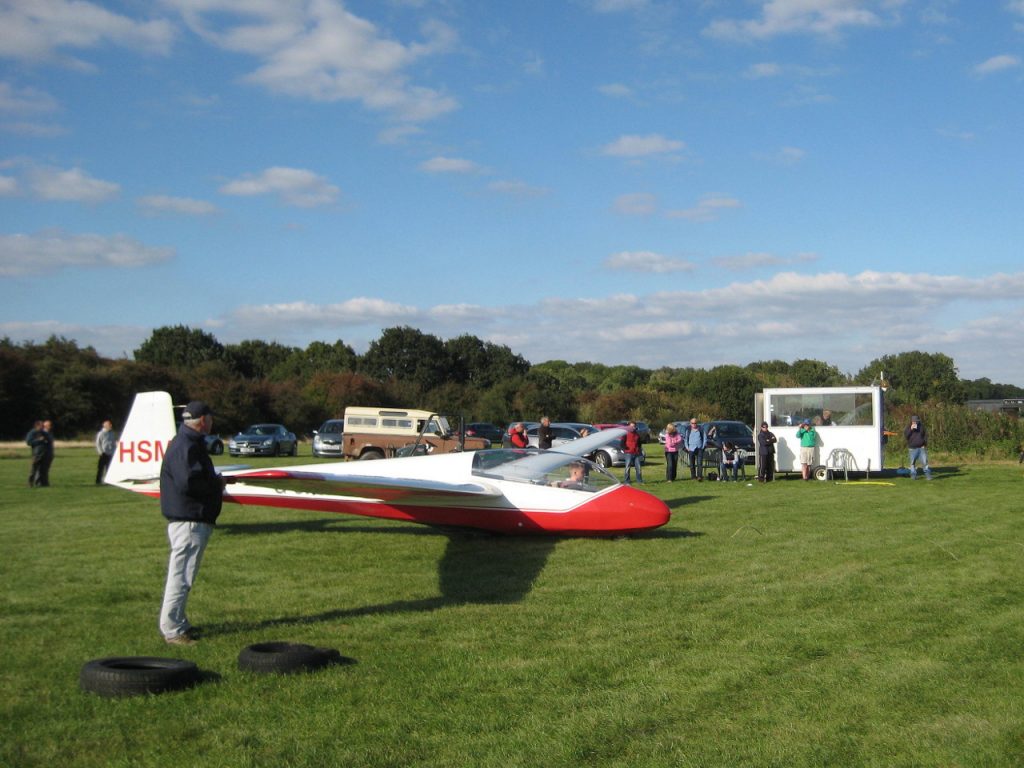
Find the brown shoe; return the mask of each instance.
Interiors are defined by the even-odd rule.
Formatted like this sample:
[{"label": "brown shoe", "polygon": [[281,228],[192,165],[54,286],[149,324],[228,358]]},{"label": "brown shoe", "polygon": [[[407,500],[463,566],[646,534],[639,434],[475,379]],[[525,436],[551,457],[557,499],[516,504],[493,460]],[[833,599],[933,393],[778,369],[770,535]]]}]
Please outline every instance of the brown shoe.
[{"label": "brown shoe", "polygon": [[165,643],[173,645],[189,646],[197,644],[197,640],[195,639],[187,633],[185,633],[172,637],[165,637]]}]

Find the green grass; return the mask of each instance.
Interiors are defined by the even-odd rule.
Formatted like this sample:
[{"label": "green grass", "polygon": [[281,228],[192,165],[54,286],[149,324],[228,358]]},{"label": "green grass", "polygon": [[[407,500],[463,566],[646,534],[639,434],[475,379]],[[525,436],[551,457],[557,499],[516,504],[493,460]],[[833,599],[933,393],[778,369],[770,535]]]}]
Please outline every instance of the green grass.
[{"label": "green grass", "polygon": [[[808,483],[784,479],[768,486],[704,482],[648,483],[674,510],[665,529],[626,540],[451,538],[417,526],[360,518],[227,505],[190,602],[190,618],[206,629],[206,639],[192,649],[164,645],[156,626],[166,564],[165,529],[155,501],[91,483],[95,458],[89,449],[66,449],[57,455],[50,489],[24,488],[28,452],[8,450],[0,462],[0,574],[3,586],[0,608],[0,765],[7,766],[827,766],[1007,766],[1024,764],[1024,578],[1023,472],[1017,463],[941,466],[933,483],[894,478],[891,485]],[[77,677],[86,660],[112,655],[174,656],[196,660],[208,679],[190,691],[122,700],[104,699],[79,691]],[[285,640],[334,647],[357,663],[293,677],[259,676],[237,670],[237,653],[251,642]],[[649,481],[664,473],[657,458],[645,471]]]}]

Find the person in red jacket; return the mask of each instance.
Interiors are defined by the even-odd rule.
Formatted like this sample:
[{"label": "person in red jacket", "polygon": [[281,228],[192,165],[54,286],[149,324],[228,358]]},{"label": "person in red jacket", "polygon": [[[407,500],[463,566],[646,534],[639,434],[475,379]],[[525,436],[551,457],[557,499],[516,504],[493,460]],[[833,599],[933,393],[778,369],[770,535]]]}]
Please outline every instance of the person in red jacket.
[{"label": "person in red jacket", "polygon": [[514,425],[510,432],[510,441],[513,448],[525,448],[529,447],[529,440],[523,423],[519,422]]},{"label": "person in red jacket", "polygon": [[625,461],[624,480],[625,484],[631,484],[630,476],[631,468],[635,467],[636,475],[636,479],[638,483],[643,483],[641,466],[642,460],[642,447],[639,434],[637,430],[635,421],[630,421],[627,426],[627,430],[626,434],[623,438],[623,448],[625,455]]}]

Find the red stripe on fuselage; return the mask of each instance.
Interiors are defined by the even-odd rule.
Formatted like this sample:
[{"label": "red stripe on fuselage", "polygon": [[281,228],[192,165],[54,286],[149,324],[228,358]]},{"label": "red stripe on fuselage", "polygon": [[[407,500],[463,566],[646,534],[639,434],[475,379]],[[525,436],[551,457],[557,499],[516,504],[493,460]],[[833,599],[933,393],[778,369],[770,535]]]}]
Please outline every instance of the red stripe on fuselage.
[{"label": "red stripe on fuselage", "polygon": [[563,512],[480,506],[426,506],[351,499],[320,498],[304,496],[273,496],[239,493],[228,490],[224,500],[240,504],[302,509],[413,522],[430,525],[477,529],[506,534],[611,535],[623,534],[660,527],[668,522],[670,513],[664,502],[645,492],[626,486],[620,486],[608,493],[601,494],[569,510]]}]

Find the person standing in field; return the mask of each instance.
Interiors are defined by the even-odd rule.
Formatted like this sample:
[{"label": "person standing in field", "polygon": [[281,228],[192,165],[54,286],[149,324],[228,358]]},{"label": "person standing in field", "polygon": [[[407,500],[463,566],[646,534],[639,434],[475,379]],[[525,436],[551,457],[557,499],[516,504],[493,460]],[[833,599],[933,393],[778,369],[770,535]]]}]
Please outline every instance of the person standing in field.
[{"label": "person standing in field", "polygon": [[35,487],[39,485],[40,473],[45,454],[45,444],[46,440],[45,436],[42,432],[43,420],[35,420],[33,427],[27,434],[25,440],[26,444],[30,447],[32,458],[28,480],[29,487]]},{"label": "person standing in field", "polygon": [[554,435],[550,420],[548,416],[543,416],[538,429],[538,447],[543,450],[547,450],[551,448],[553,443]]},{"label": "person standing in field", "polygon": [[774,477],[774,455],[777,438],[769,429],[767,421],[761,423],[757,438],[758,464],[758,482],[771,482]]},{"label": "person standing in field", "polygon": [[672,482],[676,479],[679,447],[682,442],[682,436],[678,431],[674,423],[670,422],[666,427],[665,441],[664,445],[666,465],[666,481]]},{"label": "person standing in field", "polygon": [[43,421],[41,430],[39,436],[42,441],[43,451],[39,467],[36,485],[42,487],[47,487],[50,485],[49,478],[49,474],[52,463],[54,459],[54,447],[53,424],[52,420],[47,419]]},{"label": "person standing in field", "polygon": [[911,416],[911,422],[904,432],[909,452],[909,466],[910,476],[912,480],[916,479],[917,473],[916,463],[920,462],[927,480],[931,480],[931,470],[928,463],[927,450],[927,434],[924,426],[918,416]]},{"label": "person standing in field", "polygon": [[811,473],[815,460],[815,450],[817,439],[817,434],[814,427],[811,423],[810,419],[804,419],[797,431],[797,437],[800,441],[800,459],[802,474],[802,479],[806,481],[811,479]]},{"label": "person standing in field", "polygon": [[631,468],[635,468],[637,483],[644,483],[642,476],[642,447],[635,421],[630,421],[626,428],[626,433],[622,440],[623,449],[625,457],[624,484],[631,484],[630,476]]},{"label": "person standing in field", "polygon": [[108,419],[102,423],[102,428],[97,434],[95,440],[95,445],[98,455],[98,459],[95,483],[98,485],[102,483],[106,472],[113,457],[117,442],[117,433],[113,431],[112,421]]},{"label": "person standing in field", "polygon": [[683,436],[683,447],[688,455],[691,478],[703,482],[703,455],[707,440],[707,436],[701,429],[695,417],[690,419],[689,426]]},{"label": "person standing in field", "polygon": [[166,642],[175,645],[193,645],[196,641],[196,632],[186,615],[186,604],[214,526],[221,511],[224,480],[215,470],[207,450],[205,436],[211,432],[214,413],[204,401],[193,401],[184,409],[182,426],[169,444],[161,466],[160,481],[161,512],[167,520],[170,557],[159,626]]}]

